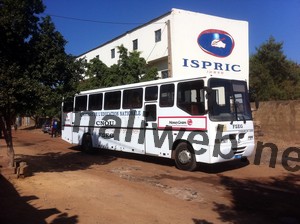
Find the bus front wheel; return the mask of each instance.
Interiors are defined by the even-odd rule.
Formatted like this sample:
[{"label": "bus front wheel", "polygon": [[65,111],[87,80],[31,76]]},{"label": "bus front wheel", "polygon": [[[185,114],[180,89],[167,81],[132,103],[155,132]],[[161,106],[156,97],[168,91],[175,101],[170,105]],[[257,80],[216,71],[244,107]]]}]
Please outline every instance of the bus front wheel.
[{"label": "bus front wheel", "polygon": [[177,168],[181,170],[192,171],[196,169],[197,168],[197,164],[195,156],[194,151],[191,145],[186,142],[183,142],[179,143],[175,150],[175,163]]}]

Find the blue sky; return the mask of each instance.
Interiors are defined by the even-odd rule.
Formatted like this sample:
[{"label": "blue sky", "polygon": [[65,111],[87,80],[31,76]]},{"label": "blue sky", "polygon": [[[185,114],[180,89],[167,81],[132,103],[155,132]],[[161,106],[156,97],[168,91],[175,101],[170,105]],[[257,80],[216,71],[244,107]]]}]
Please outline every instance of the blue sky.
[{"label": "blue sky", "polygon": [[[249,22],[249,34],[250,54],[256,53],[255,49],[268,40],[271,34],[277,42],[284,42],[283,49],[288,59],[292,60],[300,64],[300,0],[153,0],[149,1],[141,0],[112,0],[108,1],[94,0],[43,0],[46,7],[45,14],[53,15],[52,19],[57,29],[64,37],[68,42],[66,46],[67,53],[75,55],[79,55],[108,41],[134,28],[168,12],[173,8],[188,10],[232,19],[245,20]],[[59,16],[75,18],[85,20],[100,21],[105,22],[89,22],[58,17]]]}]

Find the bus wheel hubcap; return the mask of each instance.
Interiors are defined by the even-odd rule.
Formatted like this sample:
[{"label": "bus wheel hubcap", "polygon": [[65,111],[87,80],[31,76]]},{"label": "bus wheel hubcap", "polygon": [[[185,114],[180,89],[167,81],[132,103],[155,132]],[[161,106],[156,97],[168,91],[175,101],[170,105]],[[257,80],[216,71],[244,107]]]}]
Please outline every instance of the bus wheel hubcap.
[{"label": "bus wheel hubcap", "polygon": [[186,164],[190,162],[191,160],[191,154],[188,150],[184,150],[182,151],[178,154],[178,158],[179,160],[182,164]]}]

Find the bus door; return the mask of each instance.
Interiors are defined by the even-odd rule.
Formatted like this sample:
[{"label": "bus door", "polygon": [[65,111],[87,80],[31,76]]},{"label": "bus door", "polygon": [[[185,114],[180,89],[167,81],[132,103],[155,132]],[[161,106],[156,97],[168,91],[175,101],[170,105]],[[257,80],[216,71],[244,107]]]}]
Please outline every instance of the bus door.
[{"label": "bus door", "polygon": [[144,114],[145,118],[145,123],[144,127],[145,132],[144,139],[145,152],[146,154],[155,155],[159,155],[159,150],[156,148],[155,143],[154,134],[158,132],[157,127],[157,108],[158,106],[156,102],[154,103],[146,102],[144,106],[145,110]]},{"label": "bus door", "polygon": [[61,135],[62,139],[70,143],[72,143],[73,135],[72,137],[73,129],[73,101],[69,102],[65,102],[63,103],[63,107],[61,125]]}]

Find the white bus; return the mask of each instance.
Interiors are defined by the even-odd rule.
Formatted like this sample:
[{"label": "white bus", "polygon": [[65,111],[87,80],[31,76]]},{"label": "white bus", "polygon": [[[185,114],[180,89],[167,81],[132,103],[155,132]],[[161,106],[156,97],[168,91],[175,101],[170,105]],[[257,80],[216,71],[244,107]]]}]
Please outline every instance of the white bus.
[{"label": "white bus", "polygon": [[254,129],[246,81],[229,79],[223,76],[209,75],[203,77],[181,78],[171,78],[107,88],[85,91],[76,95],[73,102],[63,103],[62,130],[62,139],[70,143],[80,145],[83,151],[97,148],[149,155],[174,159],[177,168],[191,171],[195,169],[199,163],[215,163],[249,157],[254,149]]}]

